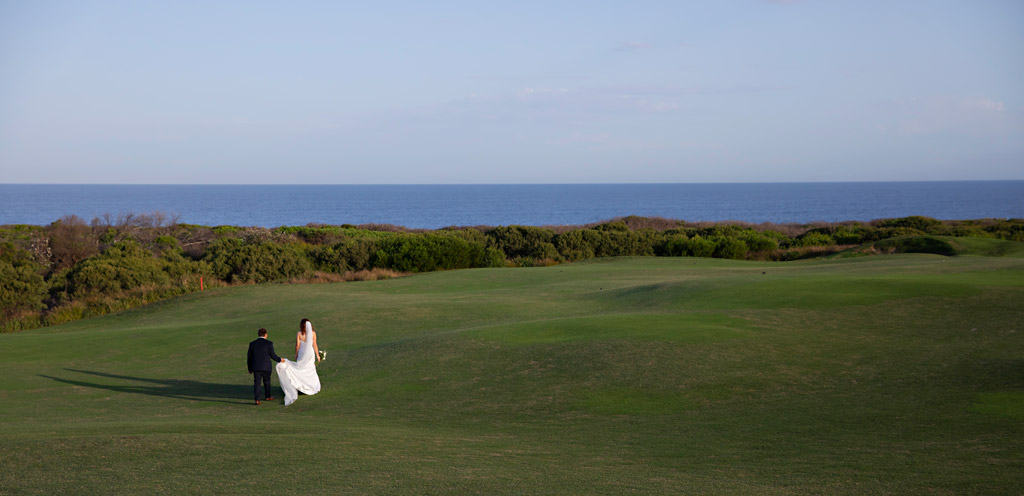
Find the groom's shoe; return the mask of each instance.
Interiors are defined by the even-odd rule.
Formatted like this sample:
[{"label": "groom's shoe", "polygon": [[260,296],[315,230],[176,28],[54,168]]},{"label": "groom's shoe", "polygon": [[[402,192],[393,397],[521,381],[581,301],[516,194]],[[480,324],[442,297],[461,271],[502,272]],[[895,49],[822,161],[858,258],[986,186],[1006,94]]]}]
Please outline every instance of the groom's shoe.
[{"label": "groom's shoe", "polygon": [[256,400],[255,403],[256,406],[259,406],[261,404],[259,400]]},{"label": "groom's shoe", "polygon": [[269,397],[264,400],[266,401],[273,401],[276,399],[273,397]]}]

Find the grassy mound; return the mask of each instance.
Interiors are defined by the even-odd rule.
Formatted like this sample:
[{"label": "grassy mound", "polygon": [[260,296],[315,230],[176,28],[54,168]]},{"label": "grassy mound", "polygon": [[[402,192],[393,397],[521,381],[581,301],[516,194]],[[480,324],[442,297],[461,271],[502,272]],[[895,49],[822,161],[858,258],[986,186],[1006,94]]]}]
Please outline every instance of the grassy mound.
[{"label": "grassy mound", "polygon": [[998,239],[967,237],[944,238],[957,250],[958,254],[984,256],[998,256],[1015,257],[1019,258],[1024,257],[1024,243]]},{"label": "grassy mound", "polygon": [[1024,243],[1013,241],[990,238],[972,237],[960,237],[929,235],[915,235],[890,238],[863,244],[843,251],[831,257],[834,258],[844,258],[868,254],[889,253],[887,254],[916,253],[931,254],[949,256],[968,255],[994,257],[1011,257],[1020,258],[1024,257]]},{"label": "grassy mound", "polygon": [[[257,490],[285,494],[606,494],[1009,493],[1024,485],[1024,304],[1024,259],[900,255],[779,263],[657,258],[607,259],[544,268],[463,270],[364,283],[219,288],[119,314],[31,332],[0,335],[6,368],[0,392],[0,494],[239,493]],[[280,403],[252,406],[244,353],[257,328],[266,326],[280,353],[293,358],[294,334],[302,317],[313,320],[329,358],[319,368],[324,391],[285,408]],[[967,248],[983,252],[997,246],[981,243]]]}]

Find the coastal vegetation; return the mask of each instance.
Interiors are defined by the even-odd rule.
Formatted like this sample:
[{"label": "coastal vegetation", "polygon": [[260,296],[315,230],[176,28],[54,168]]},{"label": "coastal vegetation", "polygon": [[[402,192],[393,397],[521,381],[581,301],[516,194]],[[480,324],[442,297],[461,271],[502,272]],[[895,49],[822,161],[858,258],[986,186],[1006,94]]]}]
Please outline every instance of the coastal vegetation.
[{"label": "coastal vegetation", "polygon": [[215,286],[277,282],[321,282],[384,278],[402,274],[466,268],[545,266],[605,257],[630,256],[689,257],[783,261],[829,256],[849,256],[886,253],[931,253],[951,256],[968,250],[970,239],[990,239],[1010,242],[990,249],[1012,251],[1024,240],[1024,219],[993,219],[944,221],[918,216],[862,222],[798,224],[699,223],[633,216],[582,226],[474,226],[426,230],[379,224],[283,226],[276,228],[190,225],[160,213],[108,215],[88,221],[69,215],[46,226],[24,225],[0,226],[0,331],[22,330],[100,315]]},{"label": "coastal vegetation", "polygon": [[[433,272],[358,284],[275,284],[223,286],[119,313],[28,332],[0,334],[6,368],[0,396],[0,494],[238,494],[251,492],[255,480],[275,494],[405,494],[710,495],[1017,494],[1024,483],[1024,263],[1019,250],[996,256],[949,256],[915,253],[777,262],[675,257],[620,257],[522,269],[488,268]],[[263,326],[286,357],[300,318],[312,319],[327,358],[317,369],[324,389],[285,408],[280,400],[252,406],[251,379],[244,366],[246,345]],[[1020,244],[985,238],[943,238],[969,252],[996,254]]]}]

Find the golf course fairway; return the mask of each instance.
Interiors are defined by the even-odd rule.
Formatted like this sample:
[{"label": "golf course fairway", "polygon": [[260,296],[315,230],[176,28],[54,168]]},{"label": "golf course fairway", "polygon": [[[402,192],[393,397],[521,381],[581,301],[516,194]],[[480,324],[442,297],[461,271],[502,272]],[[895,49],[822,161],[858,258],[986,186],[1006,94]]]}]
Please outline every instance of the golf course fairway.
[{"label": "golf course fairway", "polygon": [[[326,284],[234,286],[197,293],[121,313],[32,331],[0,335],[0,494],[587,494],[1013,494],[1024,488],[1024,258],[1017,256],[886,255],[787,262],[757,262],[691,258],[615,258],[537,268],[475,269],[422,274],[381,281]],[[280,398],[255,407],[245,363],[247,345],[264,326],[280,355],[294,359],[295,334],[301,318],[312,320],[327,358],[318,368],[323,390],[284,408]]]}]

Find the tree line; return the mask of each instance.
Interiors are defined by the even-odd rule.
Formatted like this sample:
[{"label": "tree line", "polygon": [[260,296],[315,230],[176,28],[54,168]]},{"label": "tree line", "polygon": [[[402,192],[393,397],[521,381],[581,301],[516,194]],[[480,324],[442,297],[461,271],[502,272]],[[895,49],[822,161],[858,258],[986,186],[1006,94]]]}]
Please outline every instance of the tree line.
[{"label": "tree line", "polygon": [[931,236],[984,237],[1024,241],[1024,219],[944,221],[918,216],[862,222],[800,224],[692,223],[659,218],[629,217],[583,226],[485,226],[419,230],[387,225],[315,225],[269,228],[183,224],[161,213],[139,215],[104,216],[89,223],[75,216],[66,216],[46,226],[22,225],[0,226],[0,332],[26,329],[104,314],[199,290],[203,286],[255,283],[333,281],[387,277],[397,274],[468,268],[547,265],[613,256],[682,256],[785,261],[824,255],[860,246],[867,252],[921,251],[952,255],[950,244]]}]

